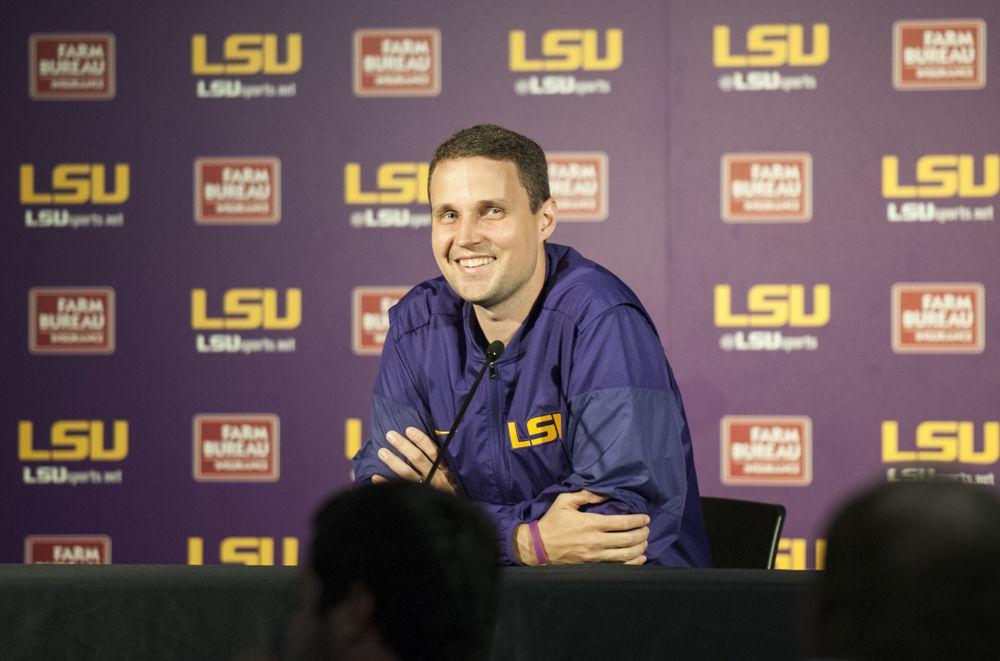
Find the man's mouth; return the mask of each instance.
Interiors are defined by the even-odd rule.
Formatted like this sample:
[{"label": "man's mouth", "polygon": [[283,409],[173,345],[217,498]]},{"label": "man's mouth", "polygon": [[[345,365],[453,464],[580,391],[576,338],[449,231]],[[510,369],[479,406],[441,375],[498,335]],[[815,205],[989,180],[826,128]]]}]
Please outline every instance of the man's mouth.
[{"label": "man's mouth", "polygon": [[455,260],[459,266],[465,269],[475,269],[483,267],[497,260],[495,257],[485,256],[487,257],[475,257],[459,258]]}]

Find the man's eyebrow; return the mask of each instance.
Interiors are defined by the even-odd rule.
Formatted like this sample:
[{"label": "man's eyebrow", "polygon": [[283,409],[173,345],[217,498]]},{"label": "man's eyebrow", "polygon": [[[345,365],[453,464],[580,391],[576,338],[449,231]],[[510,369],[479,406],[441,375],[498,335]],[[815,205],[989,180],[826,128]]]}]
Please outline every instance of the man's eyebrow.
[{"label": "man's eyebrow", "polygon": [[482,200],[478,202],[479,207],[503,207],[505,208],[510,206],[510,204],[507,200],[502,198],[492,199]]},{"label": "man's eyebrow", "polygon": [[454,207],[449,203],[445,203],[440,205],[434,206],[432,209],[433,214],[438,215],[445,212],[454,210]]}]

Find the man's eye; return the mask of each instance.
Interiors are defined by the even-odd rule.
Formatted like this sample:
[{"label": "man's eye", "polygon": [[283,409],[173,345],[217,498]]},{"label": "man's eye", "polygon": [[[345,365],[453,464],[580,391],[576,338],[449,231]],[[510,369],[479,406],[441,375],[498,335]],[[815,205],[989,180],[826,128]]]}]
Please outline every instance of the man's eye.
[{"label": "man's eye", "polygon": [[503,210],[499,208],[495,207],[488,209],[488,214],[491,215],[495,216],[503,214]]},{"label": "man's eye", "polygon": [[442,222],[449,223],[454,221],[457,217],[454,212],[447,212],[440,215],[439,218]]}]

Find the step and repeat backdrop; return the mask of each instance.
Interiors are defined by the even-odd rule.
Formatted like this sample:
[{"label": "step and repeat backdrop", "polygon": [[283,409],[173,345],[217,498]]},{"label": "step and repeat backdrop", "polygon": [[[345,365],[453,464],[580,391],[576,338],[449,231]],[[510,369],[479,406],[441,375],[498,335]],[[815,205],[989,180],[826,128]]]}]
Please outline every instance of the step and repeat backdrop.
[{"label": "step and repeat backdrop", "polygon": [[71,3],[41,1],[4,8],[2,176],[2,414],[0,562],[296,564],[302,558],[311,510],[327,495],[350,484],[350,461],[366,432],[371,389],[391,307],[408,288],[437,273],[430,249],[427,166],[434,147],[458,128],[494,122],[532,136],[546,150],[561,222],[555,237],[613,270],[636,290],[656,322],[685,397],[702,493],[784,503],[789,510],[778,566],[791,569],[823,567],[825,518],[848,493],[871,482],[941,476],[995,488],[1000,464],[1000,365],[994,337],[1000,306],[1000,119],[1000,49],[988,39],[1000,16],[997,2],[672,1],[428,2]]}]

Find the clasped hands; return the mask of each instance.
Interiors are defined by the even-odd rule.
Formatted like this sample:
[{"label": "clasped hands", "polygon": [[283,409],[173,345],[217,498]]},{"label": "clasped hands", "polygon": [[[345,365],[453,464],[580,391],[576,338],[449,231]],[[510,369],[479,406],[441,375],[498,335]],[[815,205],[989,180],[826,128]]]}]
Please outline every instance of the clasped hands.
[{"label": "clasped hands", "polygon": [[[606,501],[609,497],[583,490],[576,492],[560,493],[538,523],[538,530],[550,564],[569,564],[599,562],[614,562],[633,565],[643,565],[647,559],[644,553],[648,545],[650,517],[645,514],[612,515],[579,511],[581,507]],[[414,427],[407,427],[404,436],[395,431],[387,432],[386,439],[398,454],[385,448],[379,449],[378,456],[397,477],[422,482],[437,457],[438,447],[425,433]],[[533,565],[538,564],[527,523],[515,528],[514,551],[524,564]],[[456,483],[446,463],[442,460],[431,482],[431,486],[453,494],[457,493]],[[385,482],[385,478],[377,474],[371,478],[373,483]]]}]

